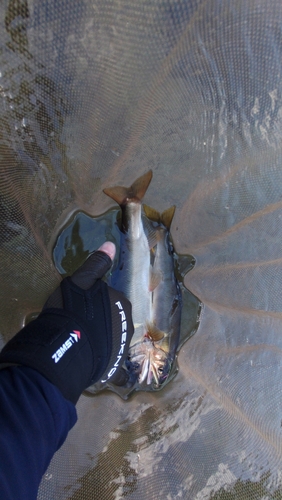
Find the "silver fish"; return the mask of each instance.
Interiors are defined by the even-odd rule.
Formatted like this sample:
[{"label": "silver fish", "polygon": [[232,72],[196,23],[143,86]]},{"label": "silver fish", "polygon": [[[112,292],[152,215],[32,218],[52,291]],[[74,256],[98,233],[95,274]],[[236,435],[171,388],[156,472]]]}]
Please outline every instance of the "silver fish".
[{"label": "silver fish", "polygon": [[150,286],[151,275],[150,254],[150,250],[147,237],[144,231],[141,215],[141,201],[150,183],[152,176],[152,172],[150,171],[136,180],[129,188],[118,186],[110,188],[104,189],[104,193],[111,197],[120,205],[122,212],[122,225],[121,230],[120,253],[118,267],[113,272],[110,283],[112,287],[124,293],[130,301],[132,305],[132,314],[135,331],[130,345],[143,341],[147,331],[147,324],[150,319],[152,304],[152,292]]},{"label": "silver fish", "polygon": [[168,377],[176,352],[179,343],[181,318],[182,300],[181,292],[179,284],[175,276],[174,265],[174,250],[169,235],[169,231],[175,210],[174,206],[160,214],[156,210],[144,205],[144,210],[148,218],[157,223],[155,230],[157,242],[153,255],[153,268],[155,276],[161,276],[159,283],[153,291],[151,316],[150,322],[147,326],[147,337],[151,340],[151,344],[147,343],[146,347],[140,344],[135,346],[134,352],[131,352],[131,361],[140,363],[141,368],[139,379],[140,384],[146,380],[147,385],[152,385],[155,389],[162,385]]}]

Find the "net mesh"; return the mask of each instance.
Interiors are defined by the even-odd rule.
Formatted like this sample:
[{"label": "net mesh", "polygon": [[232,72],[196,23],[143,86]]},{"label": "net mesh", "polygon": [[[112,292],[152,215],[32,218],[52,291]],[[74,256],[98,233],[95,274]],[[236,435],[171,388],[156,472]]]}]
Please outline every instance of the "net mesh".
[{"label": "net mesh", "polygon": [[27,315],[39,310],[61,279],[52,261],[52,250],[65,221],[77,209],[99,216],[114,205],[101,191],[106,186],[129,185],[148,168],[153,169],[153,180],[145,202],[161,212],[173,204],[177,205],[171,233],[177,253],[195,255],[197,265],[186,277],[185,284],[204,304],[199,331],[182,347],[179,357],[180,371],[174,380],[160,393],[138,393],[125,403],[112,393],[91,398],[81,397],[78,406],[78,421],[42,479],[38,499],[179,499],[264,499],[281,497],[281,357],[282,349],[281,252],[282,180],[281,157],[281,34],[282,8],[280,0],[259,1],[149,0],[78,0],[74,2],[43,0],[4,0],[0,4],[1,21],[0,42],[0,228],[1,280],[0,323],[2,344],[18,331]]}]

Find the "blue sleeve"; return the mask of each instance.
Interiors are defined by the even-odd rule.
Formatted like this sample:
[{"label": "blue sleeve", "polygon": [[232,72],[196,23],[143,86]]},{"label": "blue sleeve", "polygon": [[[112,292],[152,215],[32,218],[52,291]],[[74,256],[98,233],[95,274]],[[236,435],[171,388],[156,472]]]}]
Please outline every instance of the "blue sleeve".
[{"label": "blue sleeve", "polygon": [[39,486],[42,476],[46,470],[53,455],[63,443],[69,431],[77,419],[75,406],[64,398],[58,389],[38,372],[28,367],[21,366],[6,368],[0,371],[0,484],[1,500],[36,500]]}]

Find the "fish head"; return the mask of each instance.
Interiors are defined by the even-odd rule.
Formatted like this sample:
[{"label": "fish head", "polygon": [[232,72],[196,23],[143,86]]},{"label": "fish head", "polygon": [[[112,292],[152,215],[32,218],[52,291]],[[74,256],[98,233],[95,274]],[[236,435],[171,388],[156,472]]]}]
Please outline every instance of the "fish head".
[{"label": "fish head", "polygon": [[156,345],[153,340],[148,337],[144,337],[144,339],[131,347],[129,353],[127,367],[130,372],[134,372],[139,384],[150,386],[156,389],[162,385],[169,375],[171,364],[169,361],[168,353],[160,347]]}]

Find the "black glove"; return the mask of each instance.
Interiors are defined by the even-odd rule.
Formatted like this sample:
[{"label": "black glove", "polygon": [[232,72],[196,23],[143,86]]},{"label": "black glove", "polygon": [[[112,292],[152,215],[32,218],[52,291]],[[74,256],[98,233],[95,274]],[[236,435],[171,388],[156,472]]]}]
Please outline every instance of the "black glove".
[{"label": "black glove", "polygon": [[64,279],[54,293],[50,296],[38,318],[31,322],[8,342],[0,354],[0,364],[4,367],[12,364],[25,365],[35,369],[60,389],[64,397],[75,404],[83,390],[92,384],[98,381],[105,383],[110,379],[118,385],[125,382],[121,367],[128,351],[130,341],[134,331],[131,314],[131,304],[121,293],[107,286],[105,282],[100,279],[110,268],[112,264],[111,258],[105,253],[97,250],[72,276]]}]

